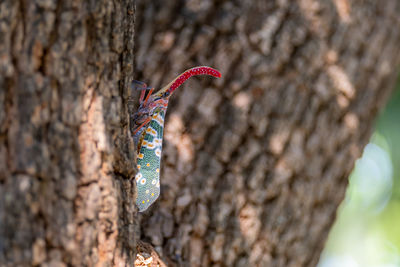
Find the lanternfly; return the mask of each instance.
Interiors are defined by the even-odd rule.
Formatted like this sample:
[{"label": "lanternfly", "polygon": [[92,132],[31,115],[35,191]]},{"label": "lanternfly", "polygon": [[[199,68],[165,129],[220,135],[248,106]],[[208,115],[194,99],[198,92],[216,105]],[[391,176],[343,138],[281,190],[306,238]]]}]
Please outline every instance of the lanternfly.
[{"label": "lanternfly", "polygon": [[147,87],[144,83],[134,81],[132,86],[138,89],[142,90],[139,102],[140,105],[138,111],[133,116],[133,136],[137,151],[137,167],[139,171],[135,177],[136,181],[138,194],[136,204],[141,212],[147,209],[158,197],[160,193],[160,169],[164,121],[169,99],[173,92],[189,78],[196,75],[208,75],[216,77],[221,77],[221,73],[213,68],[202,66],[189,69],[184,72],[163,88],[153,94],[154,88]]}]

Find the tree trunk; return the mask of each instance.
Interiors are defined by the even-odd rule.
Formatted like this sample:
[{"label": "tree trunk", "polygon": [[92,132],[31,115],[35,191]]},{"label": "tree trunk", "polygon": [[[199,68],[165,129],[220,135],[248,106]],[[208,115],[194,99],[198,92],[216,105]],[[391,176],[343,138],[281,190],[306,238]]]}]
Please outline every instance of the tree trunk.
[{"label": "tree trunk", "polygon": [[66,266],[123,265],[134,260],[137,235],[133,232],[136,219],[134,189],[131,178],[134,173],[133,149],[129,147],[125,93],[133,74],[133,50],[134,4],[132,0],[113,2],[107,0],[85,1],[47,1],[5,0],[0,5],[1,36],[0,125],[0,261],[11,266],[41,265],[46,266]]},{"label": "tree trunk", "polygon": [[[133,264],[138,244],[138,262],[158,262],[156,251],[168,266],[208,266],[213,264],[231,266],[315,266],[346,188],[348,175],[370,135],[374,118],[392,90],[400,57],[400,4],[397,0],[369,1],[325,0],[229,2],[225,1],[139,1],[136,11],[133,0],[110,1],[2,0],[0,7],[0,265],[87,266],[128,266]],[[197,65],[210,65],[222,71],[223,79],[194,79],[178,90],[172,98],[167,115],[161,176],[161,198],[142,215],[136,212],[134,177],[135,171],[134,148],[129,131],[129,113],[133,113],[129,85],[133,77],[159,89],[185,69]],[[136,47],[133,51],[134,25],[136,29]],[[134,53],[137,68],[133,72]]]}]

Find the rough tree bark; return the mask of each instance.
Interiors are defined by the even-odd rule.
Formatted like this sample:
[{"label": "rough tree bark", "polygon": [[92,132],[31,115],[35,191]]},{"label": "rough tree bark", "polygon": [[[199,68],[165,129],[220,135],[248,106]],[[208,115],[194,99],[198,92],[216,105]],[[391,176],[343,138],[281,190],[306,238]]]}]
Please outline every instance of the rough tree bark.
[{"label": "rough tree bark", "polygon": [[[140,252],[155,249],[167,265],[202,266],[217,265],[234,266],[315,266],[337,209],[344,195],[348,174],[370,135],[374,117],[384,103],[392,88],[400,58],[400,3],[396,0],[375,1],[317,0],[243,1],[139,1],[136,11],[132,0],[111,1],[1,0],[0,8],[0,265],[87,266],[133,265],[138,243]],[[197,65],[210,65],[220,70],[224,76],[221,80],[197,79],[189,82],[174,95],[167,116],[161,179],[161,197],[149,211],[141,215],[136,213],[133,177],[135,172],[132,140],[129,135],[129,83],[133,78],[142,80],[157,88],[185,69]],[[134,21],[135,14],[137,47],[133,51]],[[136,58],[136,68],[133,72],[133,54]]]},{"label": "rough tree bark", "polygon": [[25,1],[1,0],[0,13],[1,33],[0,62],[0,126],[0,264],[28,266],[32,265],[61,266],[123,265],[134,260],[137,235],[133,232],[135,219],[134,194],[131,177],[134,172],[134,159],[128,137],[126,104],[126,92],[133,72],[134,1],[61,1],[51,0]]}]

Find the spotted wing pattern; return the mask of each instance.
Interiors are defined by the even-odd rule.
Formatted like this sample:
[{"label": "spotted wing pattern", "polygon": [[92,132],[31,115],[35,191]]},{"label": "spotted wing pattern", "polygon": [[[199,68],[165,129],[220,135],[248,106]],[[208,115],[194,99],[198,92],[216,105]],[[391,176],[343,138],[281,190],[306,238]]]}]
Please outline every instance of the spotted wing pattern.
[{"label": "spotted wing pattern", "polygon": [[136,202],[140,212],[145,210],[160,196],[160,174],[161,156],[162,146],[163,130],[165,114],[165,110],[159,110],[154,113],[149,124],[145,130],[145,134],[137,157],[137,167],[139,171],[136,176],[137,190],[138,194]]},{"label": "spotted wing pattern", "polygon": [[169,98],[177,88],[183,84],[188,79],[193,76],[202,75],[208,75],[219,78],[221,74],[218,70],[205,66],[200,66],[189,69],[182,73],[170,83],[158,91],[153,93],[154,88],[149,87],[145,84],[140,82],[133,82],[132,87],[142,90],[139,102],[140,106],[136,113],[132,115],[132,133],[138,154],[137,159],[137,166],[139,171],[136,176],[136,181],[138,194],[136,202],[140,212],[144,211],[160,196],[160,168],[164,120]]}]

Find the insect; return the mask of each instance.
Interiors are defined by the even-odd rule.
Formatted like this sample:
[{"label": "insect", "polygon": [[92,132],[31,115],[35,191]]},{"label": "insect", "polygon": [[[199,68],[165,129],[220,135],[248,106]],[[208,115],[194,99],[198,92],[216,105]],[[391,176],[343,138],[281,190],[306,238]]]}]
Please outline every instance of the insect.
[{"label": "insect", "polygon": [[140,212],[144,211],[159,197],[160,191],[160,172],[162,145],[164,122],[169,99],[173,92],[188,79],[193,76],[200,75],[208,75],[220,78],[222,73],[214,69],[206,66],[200,66],[189,69],[182,73],[166,86],[153,94],[154,88],[148,87],[143,83],[136,81],[133,82],[132,87],[142,90],[139,101],[139,107],[132,119],[133,123],[132,132],[137,151],[137,164],[138,172],[135,177],[138,195],[136,202]]}]

